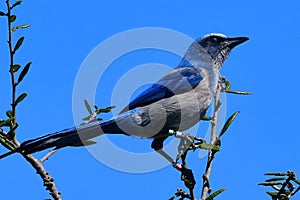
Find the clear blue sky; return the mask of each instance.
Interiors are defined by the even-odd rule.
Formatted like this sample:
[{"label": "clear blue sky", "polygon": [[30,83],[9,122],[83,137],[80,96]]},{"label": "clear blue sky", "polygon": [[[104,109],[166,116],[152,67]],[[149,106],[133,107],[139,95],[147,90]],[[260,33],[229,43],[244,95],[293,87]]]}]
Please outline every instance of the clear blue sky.
[{"label": "clear blue sky", "polygon": [[[105,1],[88,0],[84,1],[24,1],[22,6],[16,9],[18,16],[17,23],[30,23],[33,27],[19,31],[16,35],[26,35],[25,42],[15,58],[18,63],[25,64],[28,60],[34,63],[18,92],[28,91],[28,97],[18,108],[18,139],[22,141],[75,125],[72,110],[72,95],[75,79],[82,62],[96,46],[110,37],[121,32],[135,28],[152,27],[161,27],[175,30],[195,39],[207,33],[218,32],[231,36],[248,36],[251,40],[233,50],[221,73],[230,80],[233,88],[253,92],[252,96],[227,95],[227,116],[239,109],[240,114],[223,139],[222,150],[216,157],[212,173],[211,184],[214,190],[224,187],[229,188],[218,199],[270,199],[265,193],[265,188],[256,185],[265,178],[263,174],[268,171],[280,171],[295,170],[300,175],[299,159],[300,143],[299,127],[300,101],[299,89],[300,71],[300,2],[296,0],[286,2],[253,0],[240,2],[236,0],[222,1],[147,1]],[[152,172],[135,174],[122,172],[108,167],[96,159],[84,148],[65,148],[53,156],[45,165],[55,179],[64,199],[80,200],[85,199],[167,199],[172,196],[178,187],[184,187],[180,179],[179,173],[170,166]],[[0,193],[1,199],[24,199],[41,200],[49,197],[40,180],[28,163],[17,154],[0,161],[1,170]],[[174,68],[179,61],[179,57],[164,52],[145,50],[124,55],[113,64],[106,73],[96,95],[96,103],[102,107],[110,105],[111,99],[111,89],[121,75],[138,65],[150,63],[161,63]],[[1,66],[0,81],[2,88],[0,103],[0,115],[3,119],[10,102],[7,49],[5,28],[7,23],[4,18],[0,20],[0,31]],[[117,145],[129,151],[142,152],[151,152],[150,141],[121,136],[111,138]],[[202,159],[195,153],[188,156],[189,165],[194,171],[198,181],[195,195],[199,198],[206,158]],[[120,158],[120,163],[125,166],[134,164]],[[139,75],[152,78],[159,72],[155,73]],[[4,0],[0,4],[0,9],[4,10]],[[110,118],[111,114],[106,114],[101,117]],[[204,136],[199,128],[198,136]],[[123,105],[116,105],[119,110]],[[0,152],[7,152],[2,147]]]}]

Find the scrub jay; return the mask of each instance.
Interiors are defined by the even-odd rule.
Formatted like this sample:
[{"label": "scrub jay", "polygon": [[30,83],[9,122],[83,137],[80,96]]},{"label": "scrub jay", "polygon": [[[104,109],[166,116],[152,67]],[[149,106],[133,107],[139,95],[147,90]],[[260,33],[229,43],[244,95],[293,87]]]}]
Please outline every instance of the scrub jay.
[{"label": "scrub jay", "polygon": [[142,138],[152,138],[153,140],[151,147],[162,155],[174,165],[173,159],[166,153],[162,149],[164,140],[169,136],[171,132],[183,134],[180,132],[190,128],[200,121],[205,114],[210,105],[215,94],[219,79],[221,66],[228,56],[231,50],[236,46],[248,40],[248,37],[240,37],[230,38],[220,34],[208,34],[196,40],[191,44],[178,66],[138,96],[116,116],[109,120],[93,122],[60,131],[23,142],[20,147],[13,151],[0,156],[2,158],[15,152],[20,152],[24,154],[28,154],[40,151],[51,147],[60,148],[67,146],[72,146],[81,142],[103,134],[121,134],[130,135]]}]

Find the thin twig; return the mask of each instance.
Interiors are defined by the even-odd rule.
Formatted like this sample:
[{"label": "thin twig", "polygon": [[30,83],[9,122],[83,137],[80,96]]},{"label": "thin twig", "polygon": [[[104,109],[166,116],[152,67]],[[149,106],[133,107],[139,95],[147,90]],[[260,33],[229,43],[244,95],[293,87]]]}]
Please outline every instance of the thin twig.
[{"label": "thin twig", "polygon": [[[220,98],[220,94],[222,87],[221,83],[219,83],[217,87],[217,89],[214,100],[214,112],[213,117],[211,123],[212,126],[211,131],[211,137],[210,144],[214,144],[216,141],[217,136],[216,135],[217,126],[218,112],[221,105]],[[208,179],[209,180],[212,168],[213,159],[216,152],[215,150],[210,150],[208,154],[208,158],[206,166],[206,170],[204,174],[203,175],[203,185],[202,189],[201,200],[205,200],[207,194],[211,191]]]},{"label": "thin twig", "polygon": [[[11,20],[11,11],[10,0],[6,0],[7,11],[8,29],[8,41],[9,51],[10,69],[14,64],[14,54],[12,37]],[[16,118],[16,89],[17,85],[15,81],[15,75],[13,71],[14,70],[9,70],[11,76],[12,94],[12,101],[11,105],[12,109],[12,113],[14,117],[13,122],[13,127],[15,127],[17,123]],[[17,145],[19,145],[19,143],[17,140],[15,136],[13,136],[12,141]],[[7,137],[11,137],[9,134]]]},{"label": "thin twig", "polygon": [[54,154],[54,153],[58,151],[58,149],[52,149],[54,150],[50,150],[40,161],[42,163],[47,160],[48,160],[50,156]]},{"label": "thin twig", "polygon": [[[10,17],[11,19],[11,13],[10,0],[6,0],[7,11],[8,29],[8,42],[10,57],[10,67],[13,66],[14,62],[14,53],[12,45],[13,43],[12,39],[11,22]],[[16,115],[16,108],[15,104],[16,96],[16,86],[14,73],[11,69],[10,71],[12,87],[12,104],[11,102],[13,116],[15,117]],[[16,124],[16,118],[14,118],[14,124]]]}]

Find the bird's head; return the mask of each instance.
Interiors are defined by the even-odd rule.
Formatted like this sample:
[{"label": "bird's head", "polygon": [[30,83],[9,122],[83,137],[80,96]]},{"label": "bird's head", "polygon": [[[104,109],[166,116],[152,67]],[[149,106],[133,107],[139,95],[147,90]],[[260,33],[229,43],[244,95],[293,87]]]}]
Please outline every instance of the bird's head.
[{"label": "bird's head", "polygon": [[246,37],[235,37],[231,38],[226,36],[222,34],[213,33],[204,36],[196,41],[200,44],[203,49],[208,53],[213,60],[214,61],[221,65],[226,59],[228,57],[231,50],[238,45],[248,40],[250,38]]}]

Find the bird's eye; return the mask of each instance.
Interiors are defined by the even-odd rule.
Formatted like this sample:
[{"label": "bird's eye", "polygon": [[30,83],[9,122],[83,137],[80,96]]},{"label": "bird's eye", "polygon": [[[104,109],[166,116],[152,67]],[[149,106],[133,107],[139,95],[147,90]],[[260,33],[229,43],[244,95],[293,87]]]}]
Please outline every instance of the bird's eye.
[{"label": "bird's eye", "polygon": [[213,37],[211,38],[212,42],[218,42],[220,40],[216,37]]}]

